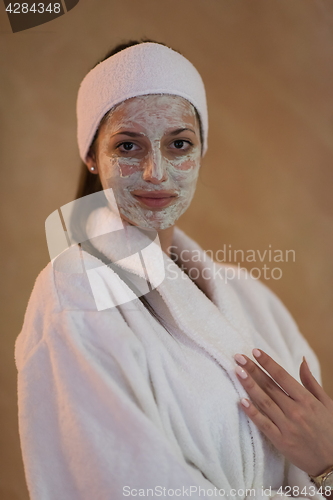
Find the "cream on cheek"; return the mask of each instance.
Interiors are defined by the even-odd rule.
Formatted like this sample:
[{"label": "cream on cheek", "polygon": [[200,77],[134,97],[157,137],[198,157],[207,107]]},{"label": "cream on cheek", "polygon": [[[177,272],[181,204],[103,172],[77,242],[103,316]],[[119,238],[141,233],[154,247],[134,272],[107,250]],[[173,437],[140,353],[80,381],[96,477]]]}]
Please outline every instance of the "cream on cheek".
[{"label": "cream on cheek", "polygon": [[[152,110],[142,109],[142,101],[135,110],[135,102],[131,107],[130,118],[116,123],[118,130],[122,127],[133,127],[139,123],[147,131],[143,134],[148,138],[150,146],[145,156],[141,158],[133,156],[125,157],[118,152],[107,153],[107,141],[101,143],[99,159],[101,173],[104,179],[103,184],[105,188],[112,187],[120,213],[134,224],[144,228],[165,229],[173,225],[176,221],[186,210],[190,204],[194,194],[200,166],[200,147],[196,146],[186,155],[182,154],[171,159],[161,153],[161,139],[166,129],[172,127],[174,123],[177,128],[189,126],[187,121],[179,119],[180,114],[179,103],[170,96],[164,96],[168,102],[168,113],[164,109],[157,113],[155,105]],[[177,196],[169,206],[155,210],[143,207],[137,199],[132,196],[131,191],[154,191],[165,190],[176,192]],[[145,172],[149,179],[153,178],[163,182],[155,183],[145,180]],[[184,113],[184,104],[180,102],[182,110]],[[108,130],[106,137],[114,132]],[[143,96],[141,100],[152,96]]]}]

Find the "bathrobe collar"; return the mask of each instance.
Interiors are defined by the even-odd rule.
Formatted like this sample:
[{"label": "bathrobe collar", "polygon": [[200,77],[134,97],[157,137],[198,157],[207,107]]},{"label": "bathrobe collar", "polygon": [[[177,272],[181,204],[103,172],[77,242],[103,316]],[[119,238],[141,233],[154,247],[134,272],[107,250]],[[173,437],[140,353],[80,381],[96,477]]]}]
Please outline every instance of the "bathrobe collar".
[{"label": "bathrobe collar", "polygon": [[[232,356],[240,350],[250,357],[253,346],[251,339],[251,327],[245,317],[231,284],[225,280],[228,268],[213,262],[201,247],[176,226],[174,232],[171,251],[173,255],[178,257],[177,264],[160,249],[158,235],[151,232],[149,235],[123,220],[124,230],[112,232],[114,227],[118,228],[119,220],[106,206],[93,211],[87,222],[87,234],[98,234],[98,227],[103,234],[109,233],[107,238],[94,238],[93,244],[105,255],[119,266],[144,280],[148,277],[151,284],[161,296],[171,313],[178,327],[217,360],[221,364],[233,370],[235,364]],[[102,264],[95,260],[86,263],[86,268]],[[124,252],[130,253],[124,259],[118,259]],[[124,244],[129,247],[124,250]]]}]

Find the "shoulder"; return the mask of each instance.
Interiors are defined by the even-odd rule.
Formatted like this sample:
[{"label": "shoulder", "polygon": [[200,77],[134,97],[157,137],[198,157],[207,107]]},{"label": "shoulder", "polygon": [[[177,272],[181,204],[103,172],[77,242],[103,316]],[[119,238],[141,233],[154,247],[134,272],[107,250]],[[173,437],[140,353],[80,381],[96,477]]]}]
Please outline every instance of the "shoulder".
[{"label": "shoulder", "polygon": [[[106,311],[98,311],[95,302],[86,272],[83,272],[81,257],[76,248],[71,247],[43,269],[36,279],[25,313],[22,329],[16,340],[15,347],[15,360],[17,368],[21,369],[28,359],[42,343],[47,343],[49,349],[53,349],[57,342],[72,342],[78,344],[85,342],[104,343],[106,337],[111,334],[115,342],[122,332],[124,338],[128,337],[124,331],[129,329],[117,308]],[[93,260],[92,265],[104,264],[88,254],[85,261]]]},{"label": "shoulder", "polygon": [[[52,261],[41,271],[36,280],[28,303],[27,312],[31,309],[43,310],[43,314],[75,309],[84,310],[96,310],[96,308],[87,276],[83,266],[82,254],[78,246],[74,245],[62,253]],[[87,254],[85,261],[89,263],[93,259],[95,267],[98,259]]]},{"label": "shoulder", "polygon": [[221,285],[234,303],[238,303],[240,309],[255,332],[255,339],[261,339],[270,346],[284,358],[288,352],[296,369],[298,369],[304,354],[308,361],[310,367],[318,381],[321,383],[321,377],[319,361],[315,353],[307,340],[300,331],[295,320],[290,312],[279,297],[263,282],[253,277],[246,269],[235,266],[226,265],[214,262],[214,265],[221,270],[222,281]]},{"label": "shoulder", "polygon": [[248,313],[252,315],[269,313],[274,315],[276,319],[283,320],[296,324],[290,313],[276,294],[262,281],[253,277],[246,269],[238,266],[218,263],[214,262],[214,266],[220,271],[219,276],[225,285],[230,289],[230,293],[237,295],[238,299]]}]

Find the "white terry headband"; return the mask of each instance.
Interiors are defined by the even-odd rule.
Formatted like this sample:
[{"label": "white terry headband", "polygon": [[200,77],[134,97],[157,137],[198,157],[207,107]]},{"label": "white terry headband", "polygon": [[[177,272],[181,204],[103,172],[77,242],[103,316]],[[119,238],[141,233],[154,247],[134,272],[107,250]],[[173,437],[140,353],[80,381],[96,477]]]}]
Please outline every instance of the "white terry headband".
[{"label": "white terry headband", "polygon": [[189,101],[197,110],[201,120],[203,139],[203,156],[207,151],[208,116],[205,89],[201,76],[192,63],[180,54],[165,46],[157,43],[145,42],[127,48],[117,53],[100,63],[87,74],[81,83],[78,93],[77,102],[77,136],[80,155],[84,163],[90,146],[102,117],[115,105],[132,97],[150,94],[168,94],[181,96]]}]

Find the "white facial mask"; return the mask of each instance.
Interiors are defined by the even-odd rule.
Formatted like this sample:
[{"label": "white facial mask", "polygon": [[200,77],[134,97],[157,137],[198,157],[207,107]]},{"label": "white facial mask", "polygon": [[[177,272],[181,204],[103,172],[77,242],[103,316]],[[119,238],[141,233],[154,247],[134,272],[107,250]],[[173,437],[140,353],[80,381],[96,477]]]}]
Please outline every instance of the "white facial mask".
[{"label": "white facial mask", "polygon": [[[197,120],[194,108],[189,102],[179,96],[165,95],[147,95],[134,98],[123,102],[111,112],[106,123],[104,133],[99,144],[98,166],[104,190],[112,187],[120,213],[124,216],[133,224],[143,228],[159,230],[171,227],[186,210],[190,204],[194,194],[199,171],[201,158],[199,141],[186,153],[173,154],[172,159],[166,157],[161,150],[161,141],[168,130],[182,128],[193,128]],[[149,147],[145,156],[132,154],[126,157],[117,150],[110,154],[108,148],[110,136],[121,130],[139,131],[144,138],[148,140]],[[178,196],[174,200],[168,207],[150,209],[142,207],[139,201],[132,196],[131,192],[140,190],[154,192],[164,190],[176,192]],[[116,120],[115,111],[124,109],[123,118]],[[135,139],[119,139],[125,142],[133,142],[135,147]],[[175,140],[184,140],[175,135]]]}]

